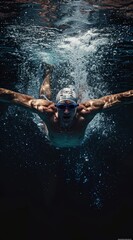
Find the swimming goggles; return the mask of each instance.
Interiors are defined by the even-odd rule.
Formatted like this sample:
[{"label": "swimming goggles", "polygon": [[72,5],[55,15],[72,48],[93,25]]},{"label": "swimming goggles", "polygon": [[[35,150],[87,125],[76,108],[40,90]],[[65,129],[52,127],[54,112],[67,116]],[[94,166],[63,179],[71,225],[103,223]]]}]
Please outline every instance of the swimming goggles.
[{"label": "swimming goggles", "polygon": [[64,103],[58,103],[54,105],[59,109],[63,110],[67,108],[68,109],[73,109],[79,106],[79,104],[73,103],[68,103],[70,104]]}]

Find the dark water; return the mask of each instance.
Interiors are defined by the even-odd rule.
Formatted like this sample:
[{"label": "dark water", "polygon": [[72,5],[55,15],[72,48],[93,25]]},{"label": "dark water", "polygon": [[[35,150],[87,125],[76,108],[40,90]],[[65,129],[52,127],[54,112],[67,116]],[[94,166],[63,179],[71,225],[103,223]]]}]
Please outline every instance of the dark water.
[{"label": "dark water", "polygon": [[[133,195],[132,191],[133,179],[132,175],[133,171],[133,106],[129,105],[109,112],[105,114],[98,114],[87,129],[84,144],[76,149],[57,149],[51,146],[41,130],[39,118],[18,107],[1,106],[0,124],[1,128],[0,141],[0,207],[2,227],[6,239],[9,233],[16,239],[42,239],[56,237],[63,239],[107,239],[132,238]],[[109,94],[133,89],[133,75],[132,71],[133,55],[133,26],[131,20],[118,18],[115,12],[107,10],[94,10],[90,5],[82,1],[67,1],[63,3],[52,3],[47,12],[40,3],[7,4],[10,17],[1,17],[0,51],[0,65],[1,75],[0,86],[38,97],[38,91],[43,78],[43,66],[45,62],[55,66],[52,83],[53,99],[60,88],[74,82],[83,99],[96,98]],[[1,7],[5,6],[1,2]]]}]

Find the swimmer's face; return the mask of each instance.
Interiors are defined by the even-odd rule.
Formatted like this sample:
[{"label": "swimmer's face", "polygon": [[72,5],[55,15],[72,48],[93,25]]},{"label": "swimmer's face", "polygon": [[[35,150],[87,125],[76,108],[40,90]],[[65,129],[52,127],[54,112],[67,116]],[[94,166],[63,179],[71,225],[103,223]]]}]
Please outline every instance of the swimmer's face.
[{"label": "swimmer's face", "polygon": [[58,104],[56,105],[58,113],[58,115],[60,119],[60,121],[66,125],[72,124],[71,123],[73,120],[75,116],[77,109],[78,104],[74,104],[74,103],[68,100],[64,101],[62,101]]}]

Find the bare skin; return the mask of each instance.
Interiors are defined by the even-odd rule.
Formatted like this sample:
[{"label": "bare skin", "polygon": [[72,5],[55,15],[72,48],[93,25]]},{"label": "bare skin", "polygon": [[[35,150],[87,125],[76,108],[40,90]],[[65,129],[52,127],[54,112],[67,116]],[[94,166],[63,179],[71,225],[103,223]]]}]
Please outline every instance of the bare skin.
[{"label": "bare skin", "polygon": [[[66,108],[62,110],[57,109],[54,102],[42,99],[36,99],[31,96],[19,93],[2,88],[0,88],[0,102],[5,103],[17,105],[21,106],[30,111],[34,113],[37,113],[44,123],[45,129],[52,144],[58,147],[73,147],[77,146],[81,144],[84,137],[85,131],[87,126],[91,121],[97,113],[104,112],[110,109],[122,106],[125,104],[133,103],[133,90],[131,90],[124,92],[106,96],[96,99],[89,100],[85,102],[79,104],[79,105],[76,109],[72,109]],[[46,77],[41,87],[40,91],[40,95],[44,94],[49,99],[51,99],[50,80],[50,73],[48,70]],[[69,102],[67,99],[66,103],[69,104]]]}]

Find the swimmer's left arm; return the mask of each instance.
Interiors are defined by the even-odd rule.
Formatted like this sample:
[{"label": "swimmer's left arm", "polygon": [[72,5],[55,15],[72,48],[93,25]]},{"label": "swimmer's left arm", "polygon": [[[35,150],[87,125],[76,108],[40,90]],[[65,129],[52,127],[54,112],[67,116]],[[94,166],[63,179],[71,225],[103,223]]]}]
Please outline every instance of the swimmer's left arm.
[{"label": "swimmer's left arm", "polygon": [[131,90],[124,92],[110,95],[100,98],[99,100],[103,102],[102,110],[104,110],[112,108],[120,107],[120,106],[129,104],[133,103],[133,90]]},{"label": "swimmer's left arm", "polygon": [[133,90],[130,90],[128,91],[116,94],[109,95],[102,97],[101,98],[87,101],[84,103],[83,104],[85,108],[84,111],[90,113],[95,112],[95,113],[108,110],[109,109],[115,108],[121,106],[125,104],[129,104],[133,103]]}]

